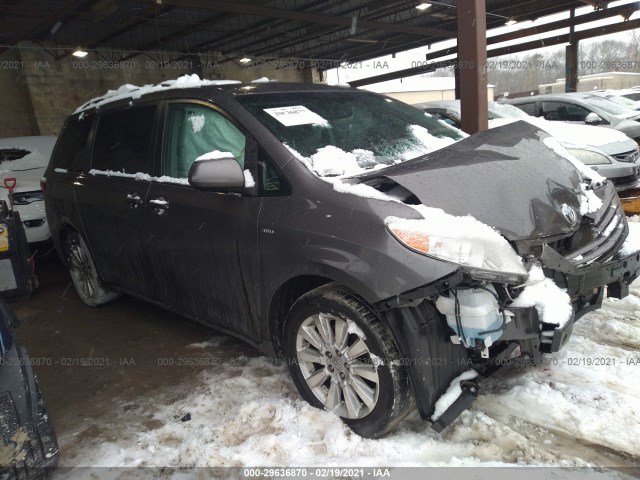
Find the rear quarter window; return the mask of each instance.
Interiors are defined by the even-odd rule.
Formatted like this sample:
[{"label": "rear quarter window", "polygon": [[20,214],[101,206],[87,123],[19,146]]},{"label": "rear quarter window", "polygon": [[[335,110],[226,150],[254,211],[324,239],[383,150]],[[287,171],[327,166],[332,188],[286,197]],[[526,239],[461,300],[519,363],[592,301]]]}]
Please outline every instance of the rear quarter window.
[{"label": "rear quarter window", "polygon": [[89,136],[95,115],[81,115],[81,116],[68,119],[57,142],[50,161],[50,168],[58,169],[63,169],[71,171],[81,171],[88,162],[90,151]]}]

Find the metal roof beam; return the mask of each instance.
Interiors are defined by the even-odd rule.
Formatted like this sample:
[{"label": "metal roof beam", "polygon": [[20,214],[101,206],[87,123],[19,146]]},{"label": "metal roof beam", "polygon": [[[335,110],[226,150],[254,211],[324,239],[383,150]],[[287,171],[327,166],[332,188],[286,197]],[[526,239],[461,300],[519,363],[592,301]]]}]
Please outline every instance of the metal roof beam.
[{"label": "metal roof beam", "polygon": [[[445,61],[435,61],[424,66],[415,67],[401,70],[363,79],[355,80],[348,83],[353,87],[357,87],[417,75],[435,70],[434,65],[438,68],[449,65],[455,65],[458,61],[456,57]],[[545,47],[557,45],[570,42],[570,34],[563,34],[557,36],[494,49],[487,52],[487,57],[491,58],[504,55],[513,54]],[[640,28],[640,19],[628,20],[630,21],[580,31],[574,33],[574,39],[581,40],[610,34]]]},{"label": "metal roof beam", "polygon": [[[538,26],[530,27],[512,32],[492,36],[487,38],[488,45],[524,38],[533,35],[545,33],[563,28],[567,28],[571,26],[571,19],[563,19]],[[573,25],[577,25],[628,13],[631,8],[640,9],[640,1],[636,3],[613,7],[604,10],[576,16]],[[356,47],[350,51],[363,52],[356,56],[352,57],[350,61],[359,61],[372,53],[376,53],[376,56],[382,56],[389,53],[396,53],[404,47],[395,47],[387,49],[377,49],[369,47]],[[446,55],[457,53],[457,47],[452,47],[444,51],[439,51],[428,53],[425,57],[427,61],[436,58]],[[326,52],[321,52],[320,55],[326,58],[332,58],[332,55],[341,54],[348,52],[343,49]]]},{"label": "metal roof beam", "polygon": [[[291,20],[309,23],[315,23],[346,27],[351,27],[352,17],[346,17],[320,14],[267,7],[242,5],[232,3],[206,0],[163,0],[163,4],[184,7],[188,7],[222,11],[239,14],[245,14]],[[456,38],[455,33],[437,29],[365,20],[359,19],[358,25],[363,28],[374,30],[403,33],[407,33],[426,36],[436,36],[446,38]]]},{"label": "metal roof beam", "polygon": [[[51,26],[51,24],[66,14],[70,13],[82,3],[86,2],[86,0],[69,0],[60,7],[37,23],[36,25],[24,33],[8,42],[9,45],[14,45],[19,42],[25,40],[29,40],[44,29]],[[0,47],[0,53],[2,53],[8,49],[8,47]]]}]

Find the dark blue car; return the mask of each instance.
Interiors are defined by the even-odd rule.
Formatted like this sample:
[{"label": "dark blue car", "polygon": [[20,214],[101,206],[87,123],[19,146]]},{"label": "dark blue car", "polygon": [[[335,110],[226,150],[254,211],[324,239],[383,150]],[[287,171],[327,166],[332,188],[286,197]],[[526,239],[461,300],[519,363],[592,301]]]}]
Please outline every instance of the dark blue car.
[{"label": "dark blue car", "polygon": [[18,324],[16,316],[0,296],[0,435],[2,439],[0,446],[0,479],[24,478],[28,479],[45,477],[49,471],[58,465],[58,446],[55,433],[37,382],[32,370],[26,350],[17,343],[11,332]]}]

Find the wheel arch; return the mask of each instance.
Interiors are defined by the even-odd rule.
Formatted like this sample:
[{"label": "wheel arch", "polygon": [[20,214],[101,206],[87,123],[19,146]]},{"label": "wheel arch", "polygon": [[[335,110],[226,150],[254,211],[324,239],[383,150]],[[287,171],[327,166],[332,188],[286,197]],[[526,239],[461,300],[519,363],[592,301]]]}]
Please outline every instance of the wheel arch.
[{"label": "wheel arch", "polygon": [[68,262],[68,258],[66,250],[66,242],[68,237],[71,232],[79,234],[77,235],[82,235],[80,229],[75,226],[70,222],[66,221],[63,222],[58,230],[55,240],[55,242],[59,256],[65,267],[69,268]]},{"label": "wheel arch", "polygon": [[290,278],[284,282],[276,289],[269,302],[268,315],[268,326],[269,338],[274,351],[277,358],[282,358],[284,354],[283,340],[285,324],[288,312],[296,301],[305,294],[314,289],[334,281],[333,279],[326,276],[308,274],[310,275],[300,275]]}]

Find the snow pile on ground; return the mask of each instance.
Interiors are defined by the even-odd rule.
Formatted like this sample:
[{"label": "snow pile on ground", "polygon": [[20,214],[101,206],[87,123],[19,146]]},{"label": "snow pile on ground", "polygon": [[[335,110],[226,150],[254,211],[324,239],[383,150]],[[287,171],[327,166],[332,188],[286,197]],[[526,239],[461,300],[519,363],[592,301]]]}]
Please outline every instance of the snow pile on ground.
[{"label": "snow pile on ground", "polygon": [[[82,440],[75,452],[69,452],[68,445],[83,437],[81,431],[61,438],[62,466],[306,466],[506,466],[512,465],[577,466],[637,466],[640,456],[640,385],[637,381],[640,341],[640,282],[631,287],[632,296],[622,300],[605,300],[603,309],[586,315],[575,325],[573,336],[561,352],[546,356],[542,366],[504,369],[482,383],[481,395],[468,411],[442,433],[436,433],[414,412],[386,437],[379,440],[366,440],[355,435],[333,414],[313,408],[300,399],[284,366],[273,364],[263,357],[239,357],[212,368],[184,385],[173,385],[123,406],[113,420],[96,418],[104,433],[92,441]],[[213,344],[209,347],[211,356],[219,355],[219,349]],[[563,479],[562,472],[553,471],[552,476]],[[189,412],[192,420],[180,421]],[[602,478],[610,478],[614,473],[607,471]]]},{"label": "snow pile on ground", "polygon": [[572,316],[572,311],[571,300],[568,294],[563,290],[558,287],[552,279],[545,277],[543,270],[540,266],[536,265],[531,267],[526,285],[521,293],[510,305],[512,307],[530,307],[535,306],[540,321],[545,323],[556,324],[562,328]]},{"label": "snow pile on ground", "polygon": [[85,103],[76,109],[75,114],[91,108],[95,108],[116,101],[128,98],[133,99],[137,99],[146,94],[169,89],[184,88],[197,88],[207,86],[238,84],[242,82],[231,80],[203,80],[196,74],[184,75],[174,80],[170,80],[154,85],[151,84],[140,87],[132,84],[126,84],[121,86],[115,90],[110,90],[102,96],[94,98]]}]

